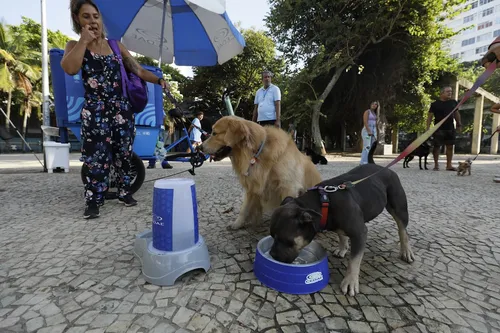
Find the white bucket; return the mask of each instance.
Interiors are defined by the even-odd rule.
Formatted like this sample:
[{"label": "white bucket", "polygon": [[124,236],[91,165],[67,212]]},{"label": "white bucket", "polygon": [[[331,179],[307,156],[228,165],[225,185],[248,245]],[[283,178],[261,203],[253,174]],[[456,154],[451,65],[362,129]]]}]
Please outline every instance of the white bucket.
[{"label": "white bucket", "polygon": [[53,169],[58,168],[63,168],[66,173],[70,172],[69,171],[69,162],[70,158],[69,154],[70,150],[70,143],[60,143],[53,141],[45,141],[43,144],[45,153],[46,167],[49,173],[53,173]]}]

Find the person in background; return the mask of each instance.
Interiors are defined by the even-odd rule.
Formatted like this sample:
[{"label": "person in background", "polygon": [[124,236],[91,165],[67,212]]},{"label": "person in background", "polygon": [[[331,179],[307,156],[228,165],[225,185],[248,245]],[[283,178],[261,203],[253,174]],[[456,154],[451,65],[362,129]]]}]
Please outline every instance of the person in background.
[{"label": "person in background", "polygon": [[[195,148],[202,144],[202,134],[206,134],[206,132],[202,129],[201,124],[201,120],[203,119],[204,115],[203,111],[198,111],[195,115],[195,117],[192,122],[188,130],[190,137],[191,145]],[[191,150],[188,146],[187,152],[190,154]]]},{"label": "person in background", "polygon": [[[83,217],[87,219],[100,217],[99,209],[104,203],[105,195],[109,186],[109,174],[111,163],[115,166],[118,173],[118,193],[119,201],[127,206],[133,206],[138,203],[131,195],[130,191],[131,179],[131,164],[132,148],[135,135],[135,117],[128,100],[123,96],[119,57],[114,54],[105,37],[102,19],[99,9],[92,0],[70,0],[70,7],[73,29],[80,37],[78,41],[72,40],[67,43],[61,63],[62,70],[70,75],[76,75],[81,69],[84,88],[84,104],[81,112],[82,160],[87,170],[86,174],[85,197],[86,206]],[[133,72],[145,81],[160,85],[164,88],[168,88],[169,84],[162,78],[158,77],[138,64],[122,43],[118,42],[124,65],[128,72]]]},{"label": "person in background", "polygon": [[[446,169],[448,171],[457,171],[452,165],[453,151],[453,147],[455,143],[456,131],[460,132],[462,127],[460,113],[456,110],[453,117],[449,117],[434,134],[434,146],[433,153],[435,165],[434,170],[439,171],[439,154],[442,146],[446,145],[446,156],[447,160]],[[456,100],[452,99],[453,89],[449,86],[443,86],[441,90],[440,98],[431,104],[428,114],[427,123],[427,130],[429,129],[433,118],[434,118],[434,124],[438,123],[454,110],[458,103]],[[456,130],[453,120],[454,118],[456,121]]]},{"label": "person in background", "polygon": [[166,116],[165,112],[163,112],[164,116],[164,121],[162,125],[160,126],[160,130],[157,143],[155,149],[155,158],[149,159],[148,162],[148,169],[152,169],[156,167],[156,161],[161,159],[162,158],[164,159],[162,160],[161,165],[163,169],[172,169],[173,167],[166,159],[165,141],[166,137],[166,132],[165,128],[166,124],[165,125]]},{"label": "person in background", "polygon": [[363,128],[361,132],[363,144],[360,165],[368,164],[368,157],[370,149],[377,136],[377,110],[379,106],[378,102],[375,101],[371,103],[370,108],[365,111],[363,115]]},{"label": "person in background", "polygon": [[262,73],[263,87],[257,90],[254,101],[254,108],[252,120],[263,126],[270,125],[281,129],[281,91],[277,86],[271,83],[272,75],[271,71],[265,71]]}]

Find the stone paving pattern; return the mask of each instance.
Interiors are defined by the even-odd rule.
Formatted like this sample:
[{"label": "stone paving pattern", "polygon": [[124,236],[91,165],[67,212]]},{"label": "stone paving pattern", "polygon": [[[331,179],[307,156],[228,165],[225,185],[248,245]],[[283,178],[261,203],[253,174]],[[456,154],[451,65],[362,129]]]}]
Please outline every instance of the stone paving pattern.
[{"label": "stone paving pattern", "polygon": [[[319,293],[297,296],[278,293],[261,285],[252,272],[257,241],[268,234],[269,223],[236,231],[226,231],[226,226],[236,218],[241,203],[242,191],[228,162],[212,163],[199,168],[195,177],[198,195],[200,232],[206,239],[211,256],[212,267],[208,273],[194,272],[186,275],[172,287],[160,287],[147,284],[141,276],[140,262],[132,254],[135,235],[150,227],[153,182],[146,183],[136,195],[140,205],[128,209],[111,200],[101,210],[101,218],[88,221],[81,219],[83,204],[79,169],[73,167],[69,174],[47,174],[25,170],[0,173],[0,332],[76,333],[129,332],[200,332],[204,333],[297,332],[460,332],[500,332],[500,214],[499,201],[500,185],[492,182],[493,175],[500,172],[500,160],[474,162],[472,177],[458,177],[453,172],[418,171],[418,162],[412,161],[410,169],[403,169],[400,163],[393,168],[399,174],[409,199],[410,218],[409,233],[417,262],[409,265],[398,258],[398,237],[395,223],[386,212],[370,223],[367,245],[360,276],[361,294],[346,298],[339,289],[348,260],[330,257],[330,285]],[[338,157],[325,166],[318,166],[324,179],[343,173],[356,165],[359,159]],[[325,232],[317,238],[331,254],[337,243],[337,235]],[[147,170],[147,180],[182,170],[187,165],[175,163],[174,170]],[[376,159],[379,164],[387,164],[387,159]],[[181,177],[193,177],[186,173]]]}]

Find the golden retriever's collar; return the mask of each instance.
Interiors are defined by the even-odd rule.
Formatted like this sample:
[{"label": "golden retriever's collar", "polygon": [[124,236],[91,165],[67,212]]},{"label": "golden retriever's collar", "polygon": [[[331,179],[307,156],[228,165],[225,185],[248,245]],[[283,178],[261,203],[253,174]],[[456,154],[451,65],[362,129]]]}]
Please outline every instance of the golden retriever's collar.
[{"label": "golden retriever's collar", "polygon": [[258,150],[251,159],[250,162],[250,164],[246,173],[245,172],[245,176],[248,176],[250,171],[250,169],[258,160],[258,158],[262,152],[263,149],[266,141],[266,136],[263,141],[261,143]]}]

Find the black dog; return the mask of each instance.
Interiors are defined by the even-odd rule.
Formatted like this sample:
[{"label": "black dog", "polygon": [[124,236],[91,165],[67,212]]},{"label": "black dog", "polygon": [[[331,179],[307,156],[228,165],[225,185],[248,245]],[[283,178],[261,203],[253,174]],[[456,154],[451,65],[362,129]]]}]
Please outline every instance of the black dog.
[{"label": "black dog", "polygon": [[420,157],[419,158],[419,164],[420,170],[424,170],[422,168],[421,161],[423,156],[424,158],[424,166],[425,170],[428,170],[427,165],[427,158],[431,150],[432,146],[430,139],[428,140],[427,140],[418,147],[411,153],[407,156],[405,158],[403,162],[403,168],[409,168],[408,162],[409,163],[416,156]]},{"label": "black dog", "polygon": [[319,163],[323,165],[329,164],[328,163],[327,159],[323,156],[318,154],[315,152],[310,148],[305,148],[305,152],[307,156],[310,156],[312,161],[315,165]]},{"label": "black dog", "polygon": [[[308,245],[319,231],[324,230],[335,231],[339,236],[339,248],[333,252],[335,256],[344,257],[348,248],[348,237],[351,241],[351,259],[347,268],[347,272],[340,286],[342,291],[352,296],[359,292],[359,273],[367,236],[367,228],[365,224],[378,216],[386,208],[396,222],[399,230],[400,252],[402,259],[409,263],[415,260],[409,243],[409,239],[406,229],[409,221],[407,201],[405,192],[396,173],[390,170],[374,164],[373,154],[378,142],[374,142],[369,153],[369,164],[356,167],[347,173],[322,182],[316,185],[324,190],[312,189],[296,198],[288,197],[284,199],[281,205],[273,213],[271,219],[271,235],[275,240],[269,254],[276,260],[287,263],[291,263],[295,260],[302,248]],[[343,183],[360,179],[377,173],[353,187],[339,188]],[[329,207],[326,211],[322,205],[325,201],[329,201]],[[324,214],[325,220],[321,220]]]}]

